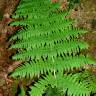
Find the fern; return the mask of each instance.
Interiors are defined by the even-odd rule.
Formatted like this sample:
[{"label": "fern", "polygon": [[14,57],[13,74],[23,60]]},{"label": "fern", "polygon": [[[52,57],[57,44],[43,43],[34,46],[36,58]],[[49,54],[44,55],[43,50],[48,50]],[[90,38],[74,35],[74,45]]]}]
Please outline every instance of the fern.
[{"label": "fern", "polygon": [[[35,85],[31,87],[30,96],[41,96],[45,93],[49,86],[50,85],[53,89],[56,88],[61,91],[64,95],[67,91],[68,95],[69,96],[89,96],[92,90],[91,85],[87,86],[90,81],[81,80],[79,83],[80,77],[79,79],[80,74],[78,73],[72,73],[73,70],[82,68],[87,64],[96,64],[96,62],[89,57],[91,56],[85,56],[82,54],[80,54],[82,49],[88,49],[89,45],[84,41],[77,38],[88,32],[84,29],[75,28],[71,25],[76,21],[72,20],[67,20],[64,18],[68,13],[68,11],[62,11],[60,8],[60,4],[58,3],[53,3],[52,4],[50,0],[21,0],[21,1],[12,17],[13,18],[20,18],[20,20],[18,21],[13,22],[10,24],[11,26],[15,25],[15,26],[19,25],[20,26],[21,25],[25,27],[25,29],[20,30],[9,40],[15,40],[16,42],[10,47],[13,48],[17,48],[19,52],[12,57],[15,60],[21,60],[26,62],[20,66],[13,72],[11,76],[15,78],[19,76],[20,77],[33,78],[34,76],[38,76],[45,75],[45,77],[38,81]],[[68,76],[67,72],[71,73]]]},{"label": "fern", "polygon": [[69,75],[65,76],[67,75],[62,76],[62,74],[60,77],[60,74],[56,74],[58,75],[55,77],[53,75],[49,75],[43,79],[39,80],[40,81],[33,86],[35,87],[32,87],[32,89],[30,93],[30,96],[43,96],[41,95],[45,92],[43,91],[46,90],[46,86],[48,86],[48,84],[52,86],[52,88],[56,87],[60,88],[63,92],[66,92],[67,88],[68,90],[68,95],[70,96],[74,95],[72,96],[89,96],[90,90],[87,88],[88,84],[80,82],[79,84],[77,80],[76,82],[76,78],[78,77]]},{"label": "fern", "polygon": [[78,80],[82,82],[88,82],[88,86],[92,92],[92,93],[96,93],[96,78],[95,74],[94,74],[89,71],[84,71],[86,72],[83,72],[75,75],[78,75]]},{"label": "fern", "polygon": [[15,70],[17,71],[13,73],[12,76],[13,77],[19,76],[22,77],[28,76],[26,77],[30,77],[32,78],[35,74],[35,76],[40,74],[40,73],[42,74],[47,72],[51,72],[49,71],[53,72],[54,70],[59,71],[66,70],[64,71],[72,69],[70,70],[73,70],[75,68],[79,68],[84,66],[84,65],[89,63],[90,64],[96,63],[94,62],[87,57],[87,58],[83,56],[73,56],[75,57],[70,56],[66,56],[66,58],[59,58],[61,57],[57,58],[52,59],[54,60],[50,59],[45,61],[41,60],[42,61],[33,62],[31,61],[30,63],[26,63],[21,66],[20,66]]}]

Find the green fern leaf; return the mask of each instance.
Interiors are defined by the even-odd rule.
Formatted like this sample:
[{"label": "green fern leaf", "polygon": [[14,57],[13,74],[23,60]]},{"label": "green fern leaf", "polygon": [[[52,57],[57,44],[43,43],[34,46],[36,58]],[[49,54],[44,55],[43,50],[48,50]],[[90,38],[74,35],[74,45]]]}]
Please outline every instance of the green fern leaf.
[{"label": "green fern leaf", "polygon": [[51,72],[49,71],[53,72],[54,70],[57,71],[65,70],[66,71],[75,69],[73,68],[77,68],[77,69],[82,67],[86,65],[87,64],[95,64],[95,62],[88,57],[85,57],[81,55],[82,56],[72,56],[74,57],[70,56],[71,57],[67,56],[66,58],[59,58],[61,57],[57,58],[49,59],[45,61],[41,60],[42,61],[37,61],[36,63],[34,62],[26,63],[18,67],[15,71],[11,76],[14,77],[19,77],[17,76],[24,77],[28,77],[33,78],[31,77],[39,75],[42,74],[46,73],[45,74],[47,73],[45,72]]},{"label": "green fern leaf", "polygon": [[46,79],[43,79],[39,80],[39,82],[35,84],[35,85],[31,87],[31,91],[29,92],[30,94],[30,96],[42,96],[42,95],[46,89],[45,88],[49,86],[47,85],[51,85],[53,89],[55,87],[56,87],[60,88],[63,92],[67,91],[67,87],[68,89],[68,95],[71,96],[90,96],[90,90],[88,90],[87,85],[89,84],[81,83],[80,83],[76,81],[77,77],[75,76],[70,76],[72,75],[66,76],[67,75],[61,76],[57,74],[57,76],[56,77],[52,75],[48,75],[48,76],[44,78]]}]

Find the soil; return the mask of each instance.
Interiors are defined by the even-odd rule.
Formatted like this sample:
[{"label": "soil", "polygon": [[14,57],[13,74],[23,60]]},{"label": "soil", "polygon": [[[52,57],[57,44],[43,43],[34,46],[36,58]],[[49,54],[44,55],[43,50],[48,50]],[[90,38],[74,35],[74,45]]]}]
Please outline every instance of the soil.
[{"label": "soil", "polygon": [[[10,44],[10,42],[8,40],[9,36],[14,33],[14,30],[7,25],[11,22],[10,16],[14,10],[16,6],[17,5],[15,5],[14,4],[17,4],[19,0],[9,0],[9,2],[6,1],[8,0],[0,0],[0,21],[1,19],[0,24],[0,96],[14,96],[16,95],[12,94],[12,88],[13,82],[15,82],[15,86],[17,89],[18,85],[18,81],[14,80],[8,76],[9,72],[10,72],[15,69],[18,64],[20,64],[20,62],[18,61],[11,61],[13,60],[9,57],[17,51],[15,50],[9,50],[8,48]],[[75,26],[81,27],[85,28],[89,30],[89,33],[84,36],[83,35],[83,39],[87,41],[90,45],[90,47],[88,51],[93,57],[95,60],[96,58],[96,0],[81,0],[81,4],[80,5],[76,4],[70,13],[69,17],[74,19],[75,17],[77,20],[77,22]],[[15,3],[13,4],[11,4],[9,3]],[[14,29],[16,30],[19,28],[15,29],[17,28]],[[10,10],[7,9],[9,8]],[[13,5],[13,6],[10,5]]]}]

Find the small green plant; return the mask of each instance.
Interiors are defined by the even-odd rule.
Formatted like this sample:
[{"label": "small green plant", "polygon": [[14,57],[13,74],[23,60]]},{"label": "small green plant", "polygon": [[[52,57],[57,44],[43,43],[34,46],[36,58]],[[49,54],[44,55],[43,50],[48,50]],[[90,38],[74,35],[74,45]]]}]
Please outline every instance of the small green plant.
[{"label": "small green plant", "polygon": [[[82,69],[85,65],[92,64],[96,64],[95,60],[92,60],[90,56],[86,55],[86,56],[81,53],[81,50],[86,49],[88,49],[89,45],[84,41],[77,38],[87,32],[85,29],[74,28],[72,25],[74,22],[74,20],[68,19],[67,20],[63,17],[69,13],[66,11],[62,11],[60,8],[60,3],[53,3],[52,4],[50,0],[21,0],[15,12],[12,17],[13,18],[22,18],[23,15],[23,19],[20,19],[20,21],[16,21],[12,23],[11,22],[11,26],[15,25],[16,26],[20,25],[24,26],[24,29],[18,31],[11,39],[12,40],[17,41],[10,47],[13,48],[17,48],[19,52],[15,54],[12,58],[15,60],[21,60],[26,62],[19,67],[10,75],[15,78],[17,77],[26,78],[31,78],[38,77],[38,81],[33,85],[29,88],[31,89],[29,92],[30,96],[41,96],[45,94],[45,96],[53,96],[52,94],[54,93],[54,96],[64,96],[66,94],[69,96],[90,96],[91,91],[92,92],[96,92],[96,82],[93,82],[93,80],[96,80],[95,76],[89,72],[85,70],[81,71],[75,71],[73,70]],[[20,88],[23,90],[21,94],[25,94],[24,89]],[[92,80],[89,78],[93,78]]]}]

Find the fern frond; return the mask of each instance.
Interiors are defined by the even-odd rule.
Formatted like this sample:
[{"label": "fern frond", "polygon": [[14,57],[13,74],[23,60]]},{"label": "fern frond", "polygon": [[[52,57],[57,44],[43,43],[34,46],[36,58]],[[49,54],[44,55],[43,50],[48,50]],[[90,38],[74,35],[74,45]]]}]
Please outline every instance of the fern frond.
[{"label": "fern frond", "polygon": [[46,89],[45,88],[49,86],[47,85],[51,85],[53,87],[51,88],[57,87],[58,88],[62,88],[60,89],[64,92],[67,91],[67,87],[68,89],[68,95],[71,96],[90,96],[90,90],[87,88],[88,84],[82,83],[78,83],[80,82],[76,81],[77,77],[69,75],[70,76],[63,75],[65,76],[61,76],[57,74],[57,76],[56,77],[50,74],[50,76],[49,74],[46,78],[45,76],[45,79],[42,79],[37,83],[33,86],[31,87],[31,91],[29,92],[30,94],[30,96],[42,96],[42,95]]},{"label": "fern frond", "polygon": [[[57,44],[59,43],[52,45],[52,42],[50,46],[50,44],[48,44],[49,46],[33,48],[33,50],[30,50],[30,47],[29,50],[28,49],[28,48],[27,49],[28,51],[27,51],[23,52],[25,51],[16,54],[16,55],[13,56],[13,59],[18,60],[18,59],[33,58],[34,59],[35,58],[40,59],[43,55],[43,57],[47,57],[48,55],[49,59],[51,57],[57,57],[58,53],[59,55],[64,53],[65,54],[69,53],[70,54],[74,53],[74,54],[80,51],[79,50],[79,49],[83,49],[88,48],[88,44],[82,41],[81,42],[75,41],[69,41],[71,42],[66,41],[61,43]],[[39,45],[38,43],[39,47],[41,44]],[[26,46],[27,48],[29,46]]]},{"label": "fern frond", "polygon": [[[13,22],[12,26],[13,24],[16,25],[28,25],[30,22],[32,25],[32,22],[31,23],[29,19],[31,19],[32,20],[32,18],[34,23],[35,18],[37,20],[38,19],[39,20],[43,18],[48,18],[50,14],[51,14],[54,9],[58,9],[60,5],[59,3],[55,4],[53,4],[51,5],[50,1],[46,0],[38,1],[39,0],[35,1],[31,2],[33,1],[29,0],[31,1],[28,1],[33,3],[28,4],[30,3],[25,4],[27,3],[24,3],[24,5],[22,4],[23,0],[21,0],[20,4],[21,3],[18,7],[20,8],[17,8],[17,10],[15,14],[16,14],[18,15],[14,15],[13,18],[19,18],[21,15],[21,17],[25,15],[25,11],[27,15],[28,14],[29,14],[28,19],[24,19],[23,22],[19,21],[21,22],[17,21],[19,22]],[[17,12],[20,11],[20,13]],[[31,12],[30,10],[31,7]],[[53,5],[55,6],[52,6]],[[41,7],[43,8],[40,8]]]},{"label": "fern frond", "polygon": [[45,74],[47,73],[45,72],[51,72],[49,71],[53,72],[55,69],[55,71],[59,71],[64,70],[64,71],[73,70],[73,68],[77,68],[75,69],[82,68],[84,65],[89,64],[95,64],[95,62],[88,57],[85,57],[81,55],[82,56],[72,56],[74,57],[70,56],[71,57],[67,56],[64,58],[59,58],[61,57],[46,60],[44,61],[42,60],[34,62],[31,61],[30,63],[26,63],[20,66],[13,72],[11,76],[14,77],[19,77],[17,76],[24,77],[28,77],[33,78],[31,77],[39,75],[42,74],[46,73]]},{"label": "fern frond", "polygon": [[58,84],[56,84],[56,80],[55,80],[54,76],[52,76],[51,74],[49,75],[43,79],[39,80],[38,83],[37,83],[32,87],[30,93],[29,91],[30,95],[31,96],[42,96],[42,95],[45,91],[49,83],[50,85],[51,83],[52,87],[54,87]]},{"label": "fern frond", "polygon": [[[38,14],[37,14],[37,17],[33,15],[36,15],[36,13],[33,14],[31,15],[30,13],[29,14],[28,17],[23,17],[25,19],[11,23],[11,25],[21,25],[23,22],[25,25],[29,25],[32,26],[34,24],[34,25],[40,25],[41,24],[41,21],[43,25],[46,25],[51,23],[52,24],[52,21],[53,21],[53,24],[54,22],[60,22],[61,19],[61,21],[64,19],[65,16],[66,16],[66,14],[68,14],[68,12],[65,11],[64,12],[60,12],[59,15],[57,15],[58,13],[54,13],[53,11],[50,15],[47,16],[45,15],[41,19],[40,16],[38,16]],[[73,20],[70,20],[71,22],[67,22],[67,26],[68,24],[72,24],[72,22]],[[58,18],[58,20],[55,19]],[[65,21],[66,22],[66,20]],[[47,22],[45,23],[45,22]],[[47,14],[47,13],[46,14]],[[57,15],[57,16],[56,15]],[[34,17],[33,16],[34,16]],[[33,18],[32,17],[33,17]],[[33,19],[33,20],[32,19]],[[68,20],[69,21],[69,20]],[[63,22],[64,22],[64,21]]]},{"label": "fern frond", "polygon": [[[22,41],[17,43],[10,47],[12,48],[16,48],[14,49],[19,48],[20,48],[29,50],[30,48],[30,50],[33,49],[35,49],[32,51],[37,50],[39,50],[36,48],[40,48],[40,50],[45,49],[42,51],[46,50],[46,47],[43,46],[48,46],[49,49],[51,45],[52,50],[54,47],[60,46],[60,44],[63,49],[65,47],[63,46],[62,45],[63,42],[64,46],[65,44],[67,49],[67,46],[68,41],[67,40],[63,41],[62,38],[60,38],[57,40],[56,41],[57,37],[54,41],[54,39],[52,40],[47,40],[47,38],[45,39],[42,38],[41,40],[37,39],[32,41],[33,40],[25,40],[27,41],[23,42]],[[88,48],[88,44],[84,42],[80,41],[74,42],[75,41],[71,41],[69,42],[70,46],[70,49],[69,50],[72,49],[72,50],[74,50],[76,49],[74,48],[79,49],[77,48],[83,49],[87,48],[86,49]],[[76,44],[77,43],[78,43],[76,48],[75,44],[73,48],[73,49],[72,48],[71,45],[71,43]],[[68,50],[69,54],[70,52],[70,50],[69,52]],[[77,51],[78,53],[78,50]],[[66,52],[65,53],[66,55]]]},{"label": "fern frond", "polygon": [[[43,30],[41,29],[37,30],[39,29],[28,28],[30,29],[22,30],[21,30],[10,39],[11,40],[16,40],[18,37],[19,40],[23,40],[20,42],[23,42],[31,38],[31,39],[36,38],[38,37],[39,39],[39,35],[41,37],[42,36],[46,36],[47,34],[47,37],[51,36],[52,36],[52,32],[54,35],[54,31],[53,31],[48,28],[48,30],[44,30],[43,28]],[[60,35],[58,36],[62,36],[65,38],[61,38],[64,40],[67,39],[70,39],[70,37],[79,37],[77,36],[83,34],[87,33],[87,31],[83,29],[73,28],[74,29],[70,28],[66,28],[65,30],[65,26],[63,30],[61,27],[61,30],[58,26],[57,30],[55,27],[55,30],[56,36]],[[66,21],[65,25],[67,23]],[[49,37],[51,38],[53,37]],[[44,40],[44,37],[43,38]]]},{"label": "fern frond", "polygon": [[[87,70],[85,71],[76,75],[78,75],[78,80],[85,83],[87,82],[88,84],[88,90],[89,88],[91,92],[94,93],[96,92],[96,73],[91,73],[93,72]],[[96,62],[95,64],[92,65],[95,66],[96,66]]]},{"label": "fern frond", "polygon": [[[83,82],[78,82],[78,81],[76,81],[77,77],[76,77],[74,75],[72,76],[71,75],[68,76],[68,75],[67,76],[64,76],[64,77],[62,76],[62,77],[60,76],[60,77],[58,76],[59,78],[58,82],[61,82],[58,84],[60,88],[65,89],[66,88],[67,89],[68,88],[68,94],[69,96],[90,96],[90,92],[92,92],[88,89],[88,83],[85,83],[85,82],[83,83]],[[63,83],[63,82],[65,82]],[[60,84],[60,85],[59,85]]]},{"label": "fern frond", "polygon": [[[42,13],[46,13],[47,10],[49,14],[50,11],[53,11],[54,9],[56,9],[60,7],[60,4],[58,3],[57,4],[52,4],[52,5],[54,5],[54,6],[51,6],[51,2],[49,0],[42,0],[42,1],[38,0],[37,1],[35,0],[35,1],[31,1],[31,0],[29,0],[29,2],[24,3],[24,1],[22,0],[17,8],[17,9],[15,13],[17,13],[18,16],[18,12],[20,12],[21,14],[23,14],[23,17],[25,15],[25,12],[29,12],[29,13],[38,13],[39,14],[41,11]],[[32,8],[32,10],[29,9]],[[39,10],[39,13],[38,13]],[[26,8],[28,8],[26,9]],[[38,10],[37,9],[38,9]],[[24,13],[24,14],[23,13]],[[15,16],[16,16],[16,15]]]},{"label": "fern frond", "polygon": [[[50,24],[48,26],[47,22],[50,23],[50,20],[49,22],[47,21],[43,21],[47,23],[43,25],[42,23],[37,25],[36,24],[32,24],[32,26],[25,30],[22,30],[15,35],[16,36],[20,39],[20,38],[18,37],[23,37],[21,39],[24,39],[29,38],[35,36],[39,36],[42,35],[40,36],[44,35],[42,36],[49,34],[47,35],[52,35],[52,33],[56,32],[56,34],[61,34],[67,36],[65,35],[69,32],[68,31],[72,34],[72,32],[76,30],[75,27],[73,31],[72,28],[68,27],[70,28],[67,27],[70,26],[70,23],[73,23],[73,20],[65,20],[63,19],[61,23],[61,18],[58,23],[57,21],[56,23],[56,19],[55,21],[53,20],[54,23]],[[35,21],[36,23],[36,20]],[[38,22],[39,24],[39,21]],[[54,24],[54,27],[53,25]],[[30,34],[27,34],[28,33]],[[13,38],[14,40],[14,37]]]},{"label": "fern frond", "polygon": [[[87,32],[83,29],[77,29],[72,27],[74,20],[67,20],[64,18],[68,13],[68,12],[60,10],[60,4],[57,3],[51,4],[50,0],[21,0],[21,1],[15,13],[12,17],[15,18],[21,18],[21,20],[14,22],[13,22],[9,25],[27,25],[28,29],[27,28],[19,31],[16,35],[11,38],[11,40],[17,40],[14,45],[11,46],[11,48],[16,48],[20,49],[17,54],[13,56],[14,61],[15,60],[21,60],[26,61],[26,59],[31,61],[26,62],[20,66],[13,72],[11,76],[15,78],[16,77],[27,77],[32,78],[35,76],[40,76],[43,74],[47,77],[43,78],[36,83],[32,88],[31,86],[31,91],[29,92],[31,96],[42,96],[43,93],[45,93],[46,89],[50,84],[53,89],[55,87],[60,89],[62,92],[66,92],[68,89],[68,95],[73,96],[89,96],[91,91],[93,90],[90,86],[89,88],[88,82],[80,79],[79,76],[80,76],[78,72],[76,75],[70,74],[72,75],[64,74],[67,72],[71,73],[70,70],[73,71],[75,67],[76,69],[81,68],[87,64],[95,64],[96,62],[91,59],[90,57],[86,56],[80,55],[81,50],[84,49],[88,49],[89,45],[84,41],[82,40],[78,40],[78,37],[83,34]],[[54,74],[54,75],[51,74],[55,73]],[[45,75],[48,74],[47,76]]]}]

